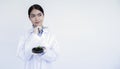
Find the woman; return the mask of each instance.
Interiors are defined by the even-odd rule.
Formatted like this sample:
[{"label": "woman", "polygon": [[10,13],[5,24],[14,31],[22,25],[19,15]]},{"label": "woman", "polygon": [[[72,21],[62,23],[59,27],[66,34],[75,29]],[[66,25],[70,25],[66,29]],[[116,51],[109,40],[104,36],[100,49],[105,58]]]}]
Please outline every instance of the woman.
[{"label": "woman", "polygon": [[18,46],[17,55],[19,57],[24,61],[25,61],[25,69],[51,69],[52,67],[52,62],[56,60],[58,56],[58,53],[59,47],[58,47],[55,39],[47,29],[47,28],[43,26],[44,15],[44,11],[42,7],[40,5],[36,4],[32,5],[28,10],[28,15],[30,20],[32,24],[32,29],[28,30],[20,39]]}]

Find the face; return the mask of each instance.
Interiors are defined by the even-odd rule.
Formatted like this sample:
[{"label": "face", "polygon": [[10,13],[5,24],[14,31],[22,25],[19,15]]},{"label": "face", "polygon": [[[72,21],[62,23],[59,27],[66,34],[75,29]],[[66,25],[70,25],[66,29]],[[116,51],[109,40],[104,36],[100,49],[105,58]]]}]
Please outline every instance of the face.
[{"label": "face", "polygon": [[30,17],[29,17],[31,21],[34,26],[42,26],[44,18],[44,16],[42,12],[36,9],[33,9],[30,14]]}]

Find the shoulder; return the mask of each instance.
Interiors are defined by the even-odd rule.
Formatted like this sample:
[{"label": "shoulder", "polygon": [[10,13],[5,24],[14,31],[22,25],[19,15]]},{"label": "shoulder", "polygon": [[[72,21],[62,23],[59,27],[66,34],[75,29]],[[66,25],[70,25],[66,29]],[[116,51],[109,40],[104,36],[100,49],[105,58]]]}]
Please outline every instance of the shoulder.
[{"label": "shoulder", "polygon": [[53,30],[52,32],[49,28],[45,28],[44,31],[44,35],[47,35],[44,37],[46,37],[50,40],[56,40],[56,36]]},{"label": "shoulder", "polygon": [[28,37],[31,33],[32,32],[32,28],[31,28],[24,30],[21,35],[20,38],[24,38],[24,39]]},{"label": "shoulder", "polygon": [[46,26],[43,30],[45,35],[47,35],[51,37],[55,36],[54,35],[52,31],[47,27]]}]

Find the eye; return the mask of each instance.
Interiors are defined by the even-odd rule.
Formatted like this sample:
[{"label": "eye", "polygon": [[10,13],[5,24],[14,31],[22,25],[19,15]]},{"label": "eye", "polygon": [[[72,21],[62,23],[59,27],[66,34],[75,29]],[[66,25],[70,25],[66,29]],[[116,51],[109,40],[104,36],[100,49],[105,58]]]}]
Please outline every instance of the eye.
[{"label": "eye", "polygon": [[38,16],[42,16],[41,12],[40,14],[39,12]]},{"label": "eye", "polygon": [[33,14],[30,15],[31,19],[32,18],[36,16]]}]

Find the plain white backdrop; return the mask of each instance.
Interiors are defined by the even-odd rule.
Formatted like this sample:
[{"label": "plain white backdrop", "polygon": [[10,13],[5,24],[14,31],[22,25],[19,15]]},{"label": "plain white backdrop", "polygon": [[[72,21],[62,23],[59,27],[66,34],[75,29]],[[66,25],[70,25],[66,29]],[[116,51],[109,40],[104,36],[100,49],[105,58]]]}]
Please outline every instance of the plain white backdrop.
[{"label": "plain white backdrop", "polygon": [[18,0],[11,0],[13,1],[7,0],[0,0],[0,69],[23,69],[24,67],[23,61],[19,60],[16,56],[16,51],[19,37],[20,37],[23,32],[31,27],[31,22],[29,21],[28,14],[27,12],[29,7],[33,4],[39,4],[43,7],[45,12],[45,16],[44,25],[48,26],[50,30],[51,31],[55,34],[58,40],[59,44],[61,50],[60,57],[54,64],[54,69],[120,69],[120,0]]}]

